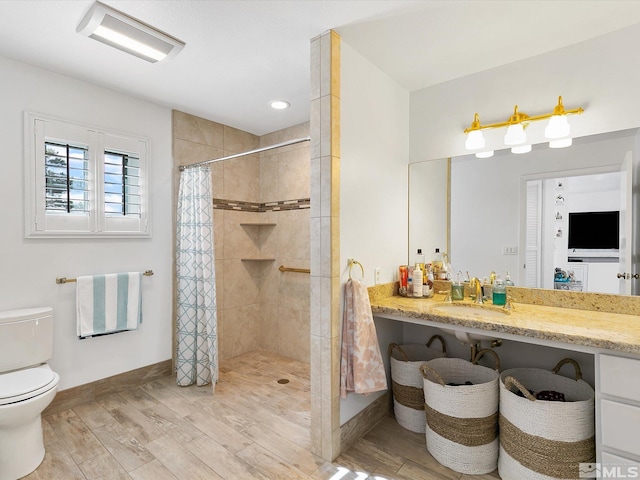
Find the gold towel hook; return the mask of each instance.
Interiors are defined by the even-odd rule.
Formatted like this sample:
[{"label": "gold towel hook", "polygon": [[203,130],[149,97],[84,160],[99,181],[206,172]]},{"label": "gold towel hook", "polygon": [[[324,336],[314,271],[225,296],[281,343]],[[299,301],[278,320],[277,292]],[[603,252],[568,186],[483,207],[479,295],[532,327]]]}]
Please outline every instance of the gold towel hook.
[{"label": "gold towel hook", "polygon": [[349,260],[348,258],[349,274],[349,279],[351,279],[351,270],[354,264],[355,265],[359,265],[361,269],[362,275],[363,280],[365,276],[364,269],[361,263],[355,260],[350,258]]}]

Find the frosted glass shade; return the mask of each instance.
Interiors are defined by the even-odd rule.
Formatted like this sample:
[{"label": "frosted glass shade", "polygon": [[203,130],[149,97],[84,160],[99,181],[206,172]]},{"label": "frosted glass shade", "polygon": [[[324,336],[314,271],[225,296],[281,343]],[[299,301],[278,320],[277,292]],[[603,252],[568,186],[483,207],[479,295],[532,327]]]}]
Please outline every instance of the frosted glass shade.
[{"label": "frosted glass shade", "polygon": [[532,150],[532,146],[529,144],[527,145],[515,146],[511,148],[511,152],[515,154],[521,154],[530,152]]},{"label": "frosted glass shade", "polygon": [[467,150],[474,150],[481,149],[485,147],[485,140],[483,136],[482,131],[478,130],[473,130],[468,133],[466,141],[465,146]]},{"label": "frosted glass shade", "polygon": [[572,145],[572,138],[563,138],[565,139],[554,140],[549,142],[549,147],[552,148],[563,148],[568,147]]},{"label": "frosted glass shade", "polygon": [[561,138],[569,136],[570,132],[570,126],[567,119],[565,115],[554,115],[550,118],[545,130],[545,137],[550,139],[554,139]]},{"label": "frosted glass shade", "polygon": [[489,151],[479,152],[474,155],[478,158],[489,158],[493,156],[494,155],[494,151],[492,150]]},{"label": "frosted glass shade", "polygon": [[505,135],[504,140],[505,145],[518,145],[526,142],[526,135],[523,128],[522,124],[515,124],[508,127]]}]

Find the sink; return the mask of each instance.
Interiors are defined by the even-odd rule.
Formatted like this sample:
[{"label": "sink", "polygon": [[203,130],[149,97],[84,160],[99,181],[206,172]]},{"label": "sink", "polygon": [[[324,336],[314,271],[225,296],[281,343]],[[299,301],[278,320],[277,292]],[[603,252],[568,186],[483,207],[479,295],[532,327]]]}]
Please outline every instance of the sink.
[{"label": "sink", "polygon": [[[491,305],[464,303],[465,304],[445,303],[433,307],[436,312],[455,315],[469,316],[479,318],[498,318],[506,316],[511,313],[501,307]],[[461,331],[451,329],[439,328],[445,333],[453,335],[461,342],[471,344],[484,340],[493,341],[495,337],[487,335]]]},{"label": "sink", "polygon": [[494,307],[493,305],[473,304],[462,304],[448,303],[434,306],[434,309],[450,314],[457,315],[472,315],[480,318],[485,317],[503,317],[511,313],[501,307]]}]

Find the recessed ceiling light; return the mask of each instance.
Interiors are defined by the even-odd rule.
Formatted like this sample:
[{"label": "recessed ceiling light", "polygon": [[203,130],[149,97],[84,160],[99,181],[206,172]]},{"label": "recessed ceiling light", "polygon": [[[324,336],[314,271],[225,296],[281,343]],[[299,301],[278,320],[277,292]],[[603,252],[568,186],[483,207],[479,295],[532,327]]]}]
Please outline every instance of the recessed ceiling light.
[{"label": "recessed ceiling light", "polygon": [[274,100],[269,103],[269,104],[273,109],[282,110],[290,107],[290,103],[282,100]]},{"label": "recessed ceiling light", "polygon": [[154,63],[158,61],[170,58],[178,54],[185,45],[183,42],[132,17],[99,2],[95,2],[77,28],[77,32],[148,61]]}]

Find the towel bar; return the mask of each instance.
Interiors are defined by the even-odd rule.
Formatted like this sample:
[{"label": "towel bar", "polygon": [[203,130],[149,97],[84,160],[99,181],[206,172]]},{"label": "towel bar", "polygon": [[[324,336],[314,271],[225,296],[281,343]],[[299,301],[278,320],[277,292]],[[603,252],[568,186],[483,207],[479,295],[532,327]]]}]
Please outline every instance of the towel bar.
[{"label": "towel bar", "polygon": [[[56,284],[63,284],[68,283],[77,282],[77,279],[75,278],[57,277],[56,280]],[[143,272],[144,277],[145,276],[150,276],[154,275],[154,274],[153,270],[147,270]]]}]

